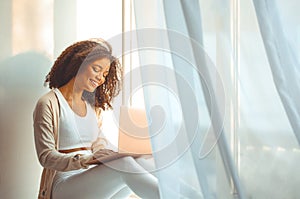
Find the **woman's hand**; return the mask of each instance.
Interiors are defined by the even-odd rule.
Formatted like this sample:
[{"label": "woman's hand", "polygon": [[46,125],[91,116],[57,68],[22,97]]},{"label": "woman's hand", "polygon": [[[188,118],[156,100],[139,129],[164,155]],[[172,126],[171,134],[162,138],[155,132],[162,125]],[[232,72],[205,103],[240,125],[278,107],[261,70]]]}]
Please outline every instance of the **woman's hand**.
[{"label": "woman's hand", "polygon": [[115,154],[116,154],[118,153],[114,151],[109,149],[101,149],[99,150],[94,153],[93,154],[93,155],[95,159],[104,157],[109,156]]},{"label": "woman's hand", "polygon": [[97,140],[93,142],[91,146],[91,149],[93,153],[100,150],[105,148],[108,143],[108,142],[105,138],[101,137],[99,137],[96,139]]},{"label": "woman's hand", "polygon": [[93,153],[93,159],[88,162],[88,164],[98,164],[106,162],[114,159],[118,156],[118,152],[112,151],[114,150],[106,149],[100,149]]}]

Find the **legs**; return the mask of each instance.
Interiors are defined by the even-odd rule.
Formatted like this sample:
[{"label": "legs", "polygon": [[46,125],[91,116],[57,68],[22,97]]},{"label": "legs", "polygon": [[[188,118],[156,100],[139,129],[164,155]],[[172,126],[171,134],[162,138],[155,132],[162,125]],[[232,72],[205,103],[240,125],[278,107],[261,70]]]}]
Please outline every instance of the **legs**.
[{"label": "legs", "polygon": [[100,165],[95,167],[81,173],[73,175],[58,184],[52,193],[53,199],[66,199],[64,198],[80,199],[85,198],[85,199],[108,198],[113,195],[126,185],[122,182],[121,176],[116,172],[110,168],[103,166],[105,165]]},{"label": "legs", "polygon": [[132,190],[127,186],[124,187],[112,196],[110,199],[125,199],[129,197],[132,193]]},{"label": "legs", "polygon": [[152,156],[148,157],[150,156],[143,156],[135,159],[137,163],[141,165],[145,170],[149,172],[155,176],[156,176],[155,169],[156,171],[156,169],[153,157]]},{"label": "legs", "polygon": [[126,192],[121,191],[126,185],[136,194],[144,199],[149,198],[154,199],[159,198],[159,194],[157,180],[153,175],[148,172],[131,157],[126,157],[116,160],[110,162],[105,165],[99,165],[86,171],[72,176],[61,182],[53,192],[53,199],[62,199],[66,198],[79,199],[83,198],[87,199],[110,198],[118,193],[122,193],[126,194]]}]

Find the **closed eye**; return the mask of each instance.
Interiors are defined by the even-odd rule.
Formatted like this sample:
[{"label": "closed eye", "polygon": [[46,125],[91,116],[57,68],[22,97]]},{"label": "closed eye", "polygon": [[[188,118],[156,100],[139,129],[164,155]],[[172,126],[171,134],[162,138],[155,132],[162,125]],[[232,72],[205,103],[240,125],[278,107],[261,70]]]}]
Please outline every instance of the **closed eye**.
[{"label": "closed eye", "polygon": [[103,69],[99,66],[93,66],[92,68],[94,72],[98,72],[97,73],[101,71]]}]

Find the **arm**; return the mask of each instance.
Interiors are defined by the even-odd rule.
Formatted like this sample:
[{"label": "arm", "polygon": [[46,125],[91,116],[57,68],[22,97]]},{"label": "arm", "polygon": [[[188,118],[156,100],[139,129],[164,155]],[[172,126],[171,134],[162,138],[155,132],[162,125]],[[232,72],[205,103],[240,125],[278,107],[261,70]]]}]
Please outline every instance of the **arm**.
[{"label": "arm", "polygon": [[102,109],[100,108],[94,108],[95,111],[98,124],[98,126],[99,130],[97,139],[92,143],[91,148],[92,152],[95,152],[101,149],[103,149],[108,145],[108,141],[107,140],[102,134],[102,124],[103,118],[101,112],[102,114]]},{"label": "arm", "polygon": [[44,97],[39,100],[35,108],[33,120],[34,120],[34,130],[35,144],[38,157],[40,163],[43,167],[48,168],[55,170],[62,171],[77,170],[75,169],[85,168],[88,166],[88,162],[93,158],[93,155],[67,154],[59,153],[56,148],[57,144],[55,141],[55,134],[54,134],[56,126],[55,127],[53,107],[50,100]]}]

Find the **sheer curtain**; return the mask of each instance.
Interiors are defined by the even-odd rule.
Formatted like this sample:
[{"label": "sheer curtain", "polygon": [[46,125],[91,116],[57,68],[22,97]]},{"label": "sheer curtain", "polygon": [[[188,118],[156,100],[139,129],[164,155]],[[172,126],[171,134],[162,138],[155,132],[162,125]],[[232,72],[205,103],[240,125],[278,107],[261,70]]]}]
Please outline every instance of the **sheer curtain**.
[{"label": "sheer curtain", "polygon": [[[157,170],[156,174],[160,181],[161,194],[162,198],[181,198],[185,197],[192,198],[202,198],[200,188],[193,162],[191,151],[188,149],[189,143],[185,128],[182,124],[181,106],[178,97],[178,89],[176,79],[176,72],[172,64],[172,59],[168,39],[168,34],[165,30],[164,12],[161,1],[134,1],[135,18],[136,22],[138,47],[140,59],[141,71],[145,103],[150,125],[150,133],[153,137],[152,140]],[[185,62],[189,60],[182,60],[185,65]],[[183,81],[186,85],[188,81]]]},{"label": "sheer curtain", "polygon": [[[152,142],[155,151],[154,155],[156,160],[157,172],[160,182],[162,198],[217,198],[222,197],[233,198],[232,190],[238,190],[234,193],[241,198],[245,198],[229,148],[223,126],[225,114],[225,92],[221,78],[213,62],[203,49],[199,2],[195,1],[184,2],[180,1],[134,1],[139,51],[143,84],[152,86],[144,87],[145,102],[150,123],[150,130],[153,137]],[[164,126],[158,128],[150,122],[158,116],[164,120]]]},{"label": "sheer curtain", "polygon": [[297,1],[261,1],[217,0],[207,1],[203,0],[191,1],[139,1],[134,1],[138,44],[142,78],[145,85],[143,89],[149,121],[157,119],[165,121],[162,127],[155,126],[155,122],[150,127],[158,170],[157,174],[160,181],[161,194],[163,198],[298,198],[299,170],[295,165],[299,162],[298,127],[298,111],[297,105],[299,82],[297,78],[299,73],[297,56],[299,51],[299,18]]},{"label": "sheer curtain", "polygon": [[[300,142],[300,125],[299,121],[300,117],[300,106],[299,102],[300,94],[299,67],[299,59],[297,55],[295,46],[292,46],[290,42],[295,41],[296,37],[292,35],[290,30],[282,22],[280,9],[277,8],[277,1],[270,1],[266,0],[262,1],[253,0],[255,7],[258,21],[266,52],[273,76],[274,82],[292,127],[299,144]],[[297,24],[295,24],[296,28]]]},{"label": "sheer curtain", "polygon": [[299,137],[299,131],[295,120],[298,118],[299,106],[297,102],[299,97],[299,71],[299,62],[297,56],[299,56],[299,14],[298,10],[299,2],[293,0],[288,2],[275,0],[276,1],[246,1],[241,3],[241,40],[240,44],[241,58],[240,70],[241,84],[241,140],[241,175],[245,182],[245,186],[249,195],[258,198],[297,198],[300,193],[297,185],[299,184],[299,170],[295,165],[299,164],[299,142],[296,137]]}]

